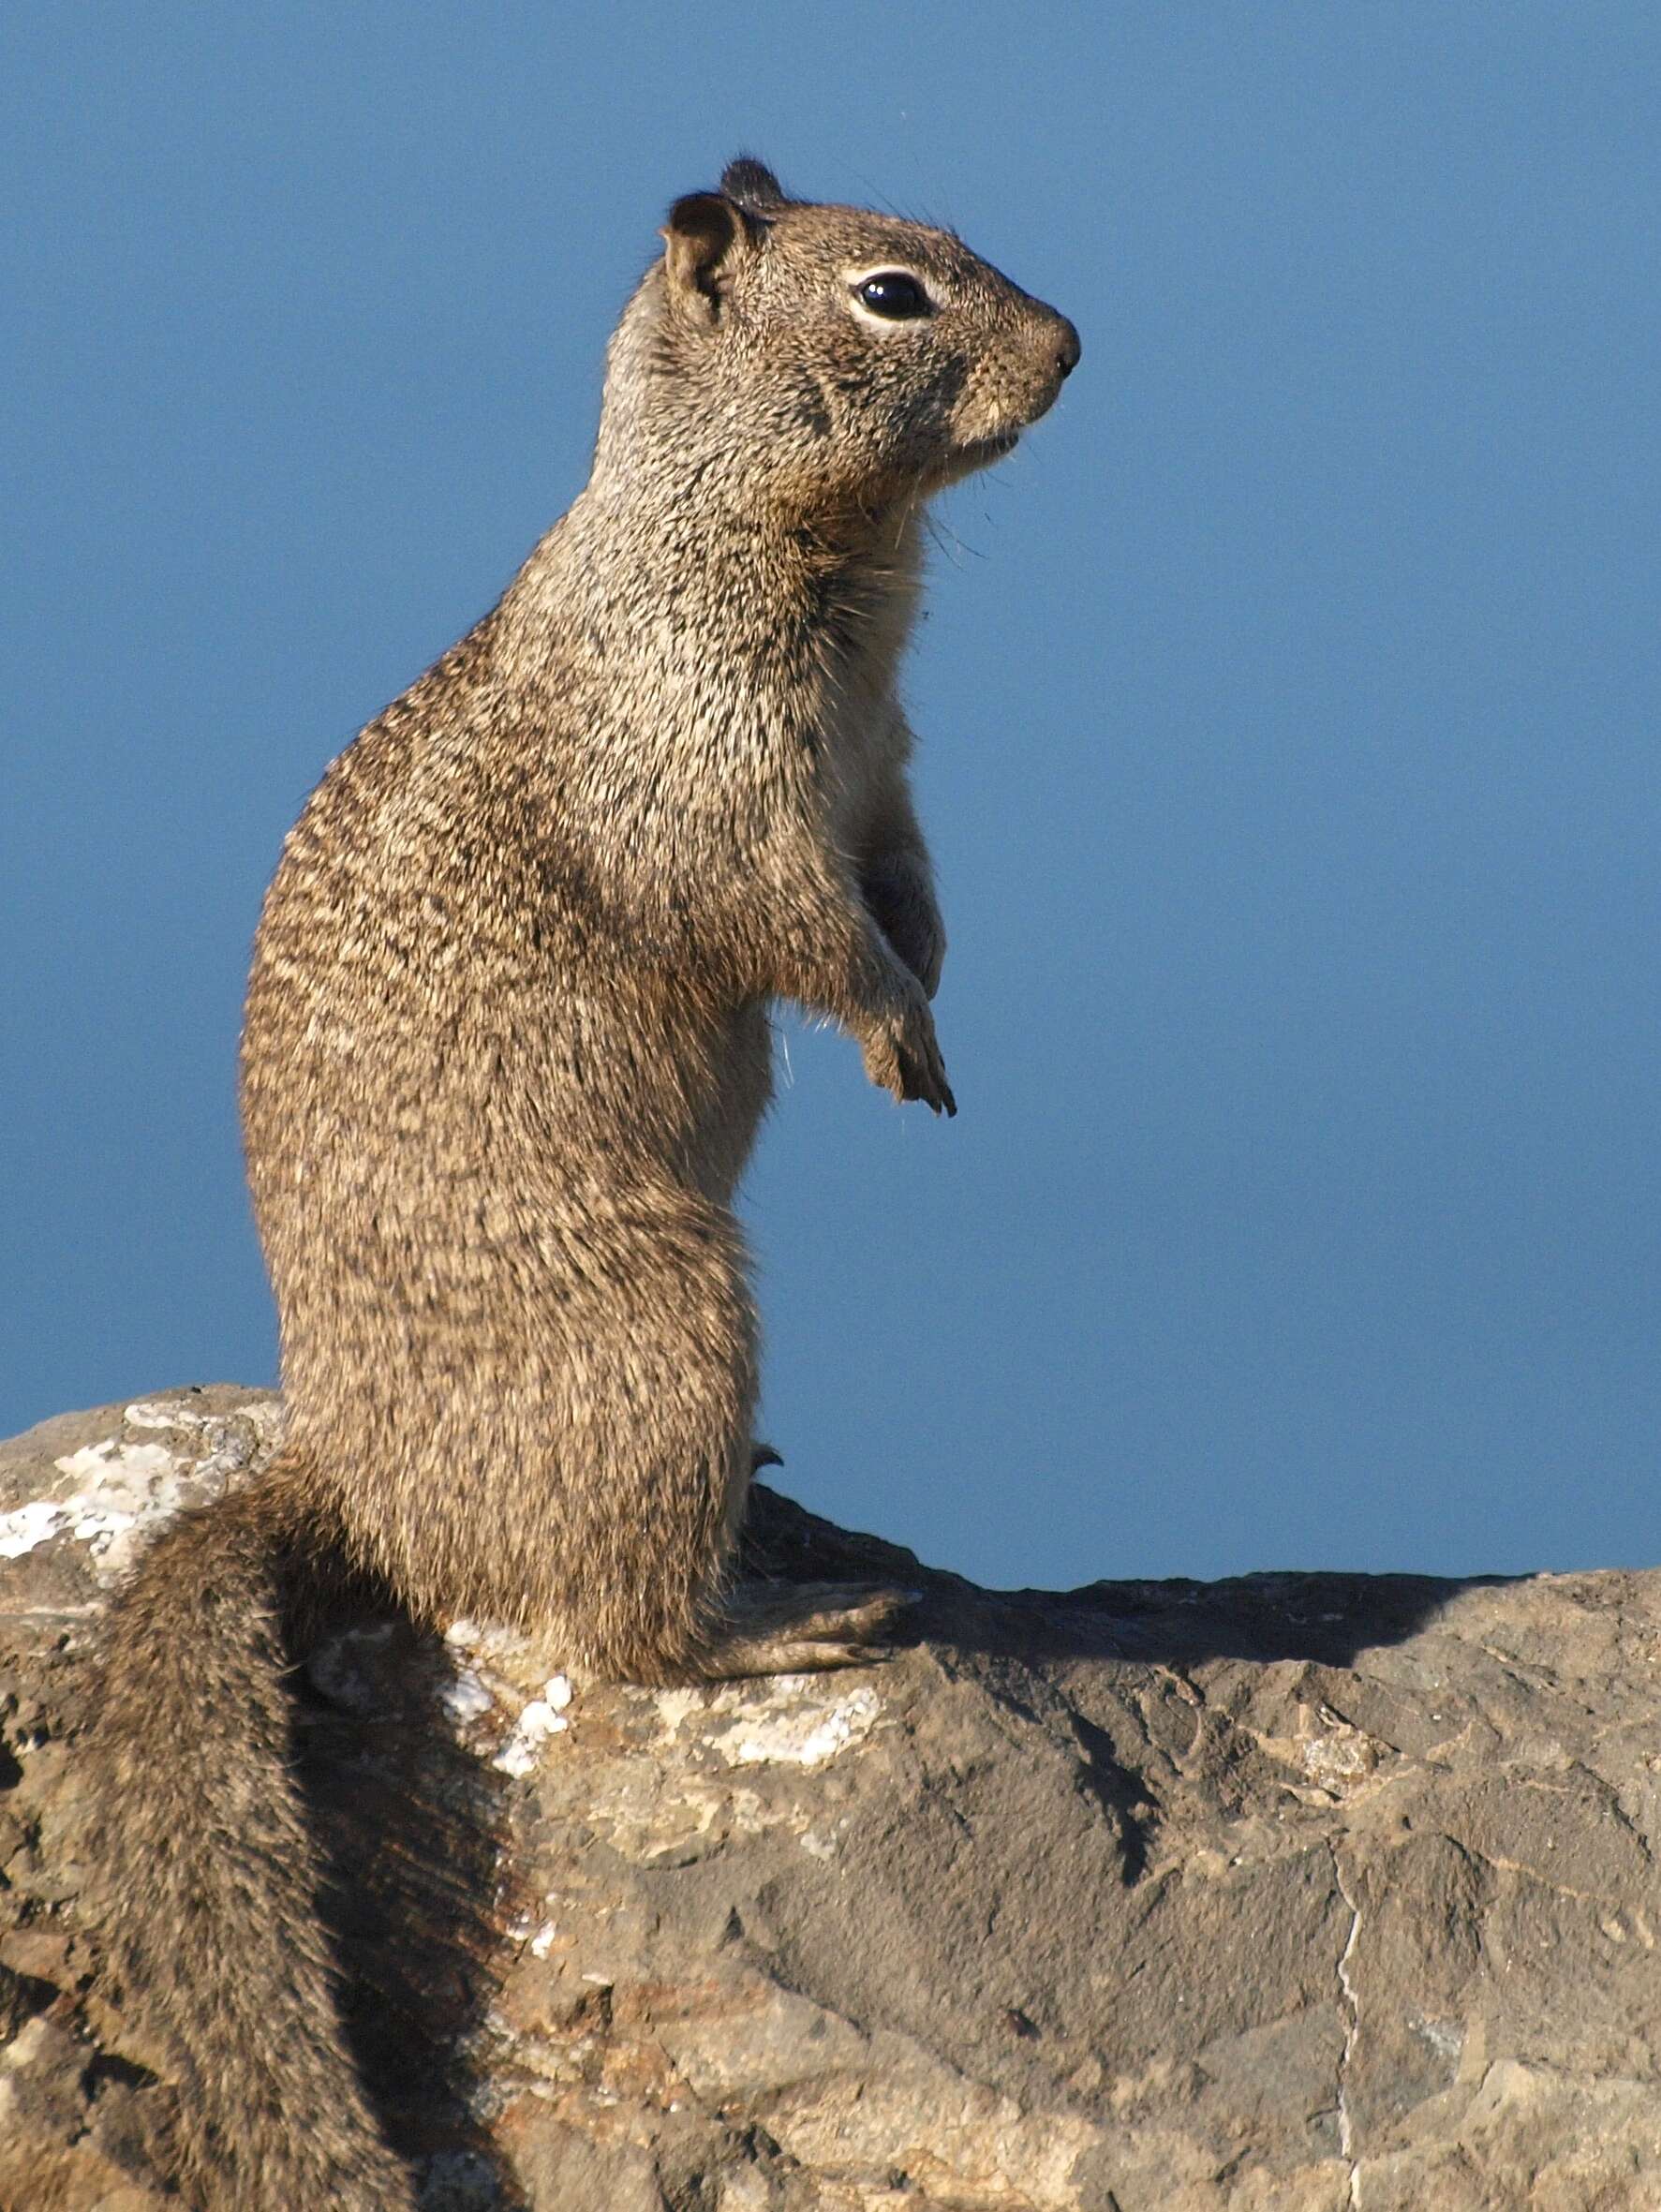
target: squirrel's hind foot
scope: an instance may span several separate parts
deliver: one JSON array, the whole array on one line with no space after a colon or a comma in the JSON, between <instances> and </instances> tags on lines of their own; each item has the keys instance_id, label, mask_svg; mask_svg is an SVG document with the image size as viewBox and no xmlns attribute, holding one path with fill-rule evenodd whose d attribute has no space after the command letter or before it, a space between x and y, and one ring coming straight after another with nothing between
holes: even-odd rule
<instances>
[{"instance_id":1,"label":"squirrel's hind foot","mask_svg":"<svg viewBox=\"0 0 1661 2212\"><path fill-rule=\"evenodd\" d=\"M754 1581L739 1584L729 1596L725 1610L730 1631L715 1643L703 1670L711 1681L878 1664L891 1655L891 1634L900 1616L917 1602L919 1593L876 1584L817 1582L792 1584Z\"/></svg>"}]
</instances>

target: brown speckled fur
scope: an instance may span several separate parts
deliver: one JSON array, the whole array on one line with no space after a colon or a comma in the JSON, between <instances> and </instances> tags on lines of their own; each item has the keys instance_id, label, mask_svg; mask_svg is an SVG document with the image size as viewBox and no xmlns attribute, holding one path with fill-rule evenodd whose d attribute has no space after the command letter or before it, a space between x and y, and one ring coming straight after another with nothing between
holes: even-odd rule
<instances>
[{"instance_id":1,"label":"brown speckled fur","mask_svg":"<svg viewBox=\"0 0 1661 2212\"><path fill-rule=\"evenodd\" d=\"M341 2041L314 1902L318 1867L289 1776L280 1619L308 1557L344 1559L383 1579L418 1620L474 1615L532 1629L579 1668L653 1682L854 1662L883 1634L897 1593L734 1588L729 1572L751 1466L756 1330L734 1195L770 1092L769 999L786 998L831 1017L858 1042L873 1083L953 1111L928 1007L945 943L905 775L911 742L894 684L919 588L921 510L928 493L997 455L1051 404L1078 350L1073 329L942 232L878 215L786 200L759 163L734 162L718 192L682 200L613 340L592 480L486 617L333 764L288 841L260 924L242 1053L248 1175L281 1318L287 1441L258 1492L180 1522L152 1550L113 1611L102 1660L108 1938L122 1986L178 2067L189 2201L243 2212L410 2206L413 2182L379 2135ZM916 272L935 301L926 319L883 323L853 306L851 278L888 267Z\"/></svg>"}]
</instances>

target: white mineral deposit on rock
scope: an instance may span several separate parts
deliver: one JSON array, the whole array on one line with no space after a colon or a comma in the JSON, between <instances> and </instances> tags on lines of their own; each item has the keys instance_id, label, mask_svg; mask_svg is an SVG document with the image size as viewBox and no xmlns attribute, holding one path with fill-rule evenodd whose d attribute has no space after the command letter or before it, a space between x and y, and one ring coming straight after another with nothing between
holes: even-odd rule
<instances>
[{"instance_id":1,"label":"white mineral deposit on rock","mask_svg":"<svg viewBox=\"0 0 1661 2212\"><path fill-rule=\"evenodd\" d=\"M67 1496L33 1499L0 1516L0 1558L20 1558L62 1534L87 1547L100 1582L109 1583L125 1571L148 1532L183 1506L215 1494L228 1477L246 1466L272 1431L275 1402L259 1400L241 1409L233 1422L201 1413L187 1401L137 1402L123 1411L122 1430L185 1432L208 1449L176 1449L156 1442L129 1442L124 1433L96 1439L53 1460L54 1471L77 1486Z\"/></svg>"},{"instance_id":2,"label":"white mineral deposit on rock","mask_svg":"<svg viewBox=\"0 0 1661 2212\"><path fill-rule=\"evenodd\" d=\"M463 1665L457 1667L451 1680L442 1686L439 1693L440 1703L452 1721L462 1728L481 1718L494 1708L495 1700L491 1691L472 1668Z\"/></svg>"},{"instance_id":3,"label":"white mineral deposit on rock","mask_svg":"<svg viewBox=\"0 0 1661 2212\"><path fill-rule=\"evenodd\" d=\"M496 1769L516 1778L528 1774L534 1769L540 1753L551 1736L565 1730L569 1724L551 1698L546 1696L529 1700L524 1707L510 1736L491 1762ZM561 1677L547 1685L550 1691L565 1679ZM570 1701L569 1685L565 1685L564 1704Z\"/></svg>"},{"instance_id":4,"label":"white mineral deposit on rock","mask_svg":"<svg viewBox=\"0 0 1661 2212\"><path fill-rule=\"evenodd\" d=\"M12 1558L21 1557L53 1537L67 1525L72 1516L72 1506L40 1498L0 1516L0 1557Z\"/></svg>"},{"instance_id":5,"label":"white mineral deposit on rock","mask_svg":"<svg viewBox=\"0 0 1661 2212\"><path fill-rule=\"evenodd\" d=\"M124 1425L139 1429L162 1430L187 1430L203 1426L207 1418L186 1400L172 1399L154 1402L140 1401L129 1403L125 1410Z\"/></svg>"},{"instance_id":6,"label":"white mineral deposit on rock","mask_svg":"<svg viewBox=\"0 0 1661 2212\"><path fill-rule=\"evenodd\" d=\"M715 1709L736 1710L730 1725L708 1733L709 1746L729 1765L783 1763L810 1768L825 1763L868 1734L882 1712L882 1702L875 1690L864 1685L827 1700L823 1675L775 1677L759 1697L753 1688L719 1692L708 1704Z\"/></svg>"}]
</instances>

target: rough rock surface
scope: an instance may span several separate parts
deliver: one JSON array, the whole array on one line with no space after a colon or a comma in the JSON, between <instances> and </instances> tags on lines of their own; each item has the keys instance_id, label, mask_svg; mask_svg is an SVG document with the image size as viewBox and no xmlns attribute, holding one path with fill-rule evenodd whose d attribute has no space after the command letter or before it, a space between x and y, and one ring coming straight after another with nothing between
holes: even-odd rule
<instances>
[{"instance_id":1,"label":"rough rock surface","mask_svg":"<svg viewBox=\"0 0 1661 2212\"><path fill-rule=\"evenodd\" d=\"M313 1654L297 1688L296 1751L340 1883L334 1906L362 2057L396 2136L425 2166L432 2212L506 2205L581 2212L1642 2212L1661 2205L1661 1901L1653 1856L1661 1815L1661 1574L1550 1575L1506 1583L1272 1573L1220 1584L1100 1582L1064 1595L986 1593L760 1492L753 1520L757 1564L780 1577L904 1576L923 1591L912 1646L870 1670L666 1693L568 1681L550 1655L464 1622L441 1640L391 1619L357 1622ZM155 2172L171 2094L95 1977L96 1942L77 1919L79 1655L107 1584L156 1516L246 1477L279 1418L272 1400L215 1388L48 1422L0 1451L0 2204L32 2212L134 2212L164 2202Z\"/></svg>"}]
</instances>

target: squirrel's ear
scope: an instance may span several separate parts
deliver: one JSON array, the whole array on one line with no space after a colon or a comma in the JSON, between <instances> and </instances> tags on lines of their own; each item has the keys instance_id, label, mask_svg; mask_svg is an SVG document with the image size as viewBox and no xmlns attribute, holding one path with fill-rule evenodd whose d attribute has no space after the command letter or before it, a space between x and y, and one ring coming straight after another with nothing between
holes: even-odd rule
<instances>
[{"instance_id":1,"label":"squirrel's ear","mask_svg":"<svg viewBox=\"0 0 1661 2212\"><path fill-rule=\"evenodd\" d=\"M685 196L675 202L661 234L666 241L665 264L672 297L704 321L714 321L719 317L722 297L738 267L755 251L755 241L746 214L734 200L719 192L703 192Z\"/></svg>"},{"instance_id":2,"label":"squirrel's ear","mask_svg":"<svg viewBox=\"0 0 1661 2212\"><path fill-rule=\"evenodd\" d=\"M750 213L762 215L786 207L790 204L775 174L753 156L740 155L728 165L721 177L721 191Z\"/></svg>"}]
</instances>

